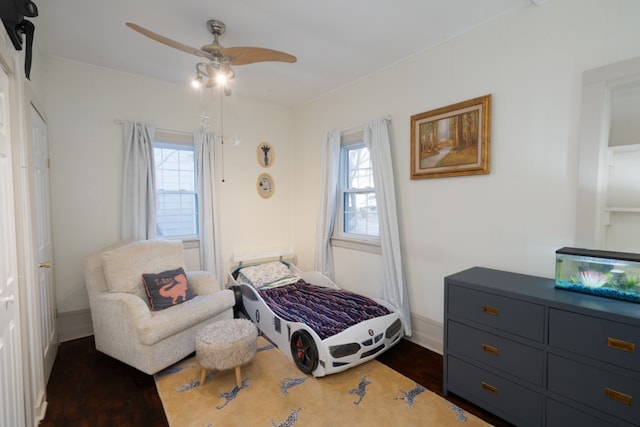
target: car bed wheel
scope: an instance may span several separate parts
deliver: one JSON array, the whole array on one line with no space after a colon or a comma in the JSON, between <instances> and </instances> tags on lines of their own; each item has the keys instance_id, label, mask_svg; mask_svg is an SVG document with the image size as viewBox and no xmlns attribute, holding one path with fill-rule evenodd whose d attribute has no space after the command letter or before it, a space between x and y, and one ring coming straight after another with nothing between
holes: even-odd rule
<instances>
[{"instance_id":1,"label":"car bed wheel","mask_svg":"<svg viewBox=\"0 0 640 427\"><path fill-rule=\"evenodd\" d=\"M290 343L292 357L299 370L306 374L311 374L316 368L318 364L318 351L314 341L310 334L306 331L302 330L298 330L293 333Z\"/></svg>"}]
</instances>

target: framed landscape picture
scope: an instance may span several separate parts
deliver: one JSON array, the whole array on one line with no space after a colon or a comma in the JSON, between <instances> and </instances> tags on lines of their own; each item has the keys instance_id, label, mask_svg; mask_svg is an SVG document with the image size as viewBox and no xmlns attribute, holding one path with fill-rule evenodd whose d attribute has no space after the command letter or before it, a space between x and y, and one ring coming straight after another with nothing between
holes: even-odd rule
<instances>
[{"instance_id":1,"label":"framed landscape picture","mask_svg":"<svg viewBox=\"0 0 640 427\"><path fill-rule=\"evenodd\" d=\"M411 116L411 179L419 179L484 174L488 174L490 169L489 158L491 117L491 94Z\"/></svg>"}]
</instances>

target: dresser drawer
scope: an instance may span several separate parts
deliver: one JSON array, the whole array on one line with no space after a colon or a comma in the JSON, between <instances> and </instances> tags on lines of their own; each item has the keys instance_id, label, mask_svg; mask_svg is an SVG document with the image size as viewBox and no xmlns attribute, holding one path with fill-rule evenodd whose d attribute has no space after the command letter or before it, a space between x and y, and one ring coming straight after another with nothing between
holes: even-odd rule
<instances>
[{"instance_id":1,"label":"dresser drawer","mask_svg":"<svg viewBox=\"0 0 640 427\"><path fill-rule=\"evenodd\" d=\"M448 390L479 405L520 426L540 426L542 421L542 395L476 366L465 362L452 356L447 356Z\"/></svg>"},{"instance_id":2,"label":"dresser drawer","mask_svg":"<svg viewBox=\"0 0 640 427\"><path fill-rule=\"evenodd\" d=\"M611 415L633 423L640 421L640 380L618 375L559 356L549 353L548 364L548 390L560 394L568 398Z\"/></svg>"},{"instance_id":3,"label":"dresser drawer","mask_svg":"<svg viewBox=\"0 0 640 427\"><path fill-rule=\"evenodd\" d=\"M544 341L544 306L516 299L470 289L454 285L449 285L447 290L448 294L448 314L457 316L510 333L540 342Z\"/></svg>"},{"instance_id":4,"label":"dresser drawer","mask_svg":"<svg viewBox=\"0 0 640 427\"><path fill-rule=\"evenodd\" d=\"M447 336L448 352L474 359L492 368L503 371L509 375L514 375L537 386L542 386L544 355L543 351L512 341L454 321L448 321Z\"/></svg>"},{"instance_id":5,"label":"dresser drawer","mask_svg":"<svg viewBox=\"0 0 640 427\"><path fill-rule=\"evenodd\" d=\"M640 371L640 327L627 324L574 313L552 308L550 309L549 344L554 347L563 349L625 368Z\"/></svg>"},{"instance_id":6,"label":"dresser drawer","mask_svg":"<svg viewBox=\"0 0 640 427\"><path fill-rule=\"evenodd\" d=\"M625 423L619 419L615 421L602 419L610 417L602 415L603 418L593 416L573 407L564 404L552 399L547 399L546 427L565 427L569 426L590 427L617 427L624 426L632 427L633 424Z\"/></svg>"}]
</instances>

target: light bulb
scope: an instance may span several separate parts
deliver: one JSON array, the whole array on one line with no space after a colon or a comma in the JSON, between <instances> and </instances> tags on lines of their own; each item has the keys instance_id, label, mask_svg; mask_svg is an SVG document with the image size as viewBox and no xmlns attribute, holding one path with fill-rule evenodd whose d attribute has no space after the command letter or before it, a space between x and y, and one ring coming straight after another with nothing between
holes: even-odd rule
<instances>
[{"instance_id":1,"label":"light bulb","mask_svg":"<svg viewBox=\"0 0 640 427\"><path fill-rule=\"evenodd\" d=\"M197 89L200 89L202 86L202 80L203 82L202 76L196 76L191 82L193 87Z\"/></svg>"},{"instance_id":2,"label":"light bulb","mask_svg":"<svg viewBox=\"0 0 640 427\"><path fill-rule=\"evenodd\" d=\"M215 75L215 80L218 85L226 85L226 84L228 80L226 73L222 72L217 72Z\"/></svg>"}]
</instances>

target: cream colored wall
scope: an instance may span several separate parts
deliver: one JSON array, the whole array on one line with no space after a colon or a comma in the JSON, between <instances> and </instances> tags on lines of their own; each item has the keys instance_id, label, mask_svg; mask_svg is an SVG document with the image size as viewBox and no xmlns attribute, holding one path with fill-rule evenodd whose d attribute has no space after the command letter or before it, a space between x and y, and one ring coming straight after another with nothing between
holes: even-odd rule
<instances>
[{"instance_id":1,"label":"cream colored wall","mask_svg":"<svg viewBox=\"0 0 640 427\"><path fill-rule=\"evenodd\" d=\"M295 245L303 268L313 267L316 214L320 184L319 158L323 136L327 130L351 128L388 113L392 118L392 145L403 256L412 313L428 322L443 322L443 279L446 275L477 265L549 277L553 277L555 249L573 244L575 228L581 82L582 71L640 55L640 2L625 0L554 0L541 7L531 5L425 51L347 86L331 92L294 110L294 195L297 206L306 206L295 215ZM491 155L491 171L489 175L418 180L409 180L410 116L415 114L487 94L493 95ZM378 295L378 279L353 282L353 277L370 277L371 266L379 264L377 256L340 249L336 258L337 283L372 296Z\"/></svg>"},{"instance_id":2,"label":"cream colored wall","mask_svg":"<svg viewBox=\"0 0 640 427\"><path fill-rule=\"evenodd\" d=\"M392 118L392 141L403 255L413 315L436 328L443 316L443 276L476 264L551 277L555 250L574 241L581 75L584 70L640 55L640 2L629 0L554 0L541 7L532 5L455 38L291 110L234 96L224 99L225 135L241 140L238 148L228 140L224 149L225 183L220 185L223 258L228 269L230 255L294 248L301 269L313 268L320 171L320 147L325 130L351 128L388 113ZM203 100L186 87L52 58L43 58L42 77L51 148L53 213L58 311L64 313L89 308L81 272L81 257L118 239L120 226L120 195L122 160L122 129L113 119L136 120L175 129L198 129ZM494 95L490 175L413 181L409 179L409 124L411 115L489 93ZM375 297L379 264L375 255L336 250L337 283ZM267 171L275 177L277 191L271 200L263 200L255 193L255 179L263 171L256 162L255 147L260 141L268 141L276 148L276 163ZM207 102L214 129L219 131L219 102Z\"/></svg>"},{"instance_id":3,"label":"cream colored wall","mask_svg":"<svg viewBox=\"0 0 640 427\"><path fill-rule=\"evenodd\" d=\"M51 162L52 210L56 263L55 271L58 311L62 313L88 309L88 302L82 275L82 257L119 239L123 158L122 125L116 124L115 119L140 121L168 129L198 130L203 109L209 115L212 129L220 134L220 98L202 97L187 85L178 85L53 58L46 58L44 66ZM289 208L292 190L291 173L291 110L284 108L234 96L224 99L224 134L241 141L237 147L229 140L224 144L224 154L218 144L219 170L224 166L225 182L219 184L223 259L228 270L231 254L260 250L289 249L293 241L291 225L294 212ZM276 161L269 170L276 182L276 192L270 200L264 200L256 192L256 179L263 170L256 161L256 147L260 141L269 141L276 149ZM190 264L194 257L189 255Z\"/></svg>"}]
</instances>

